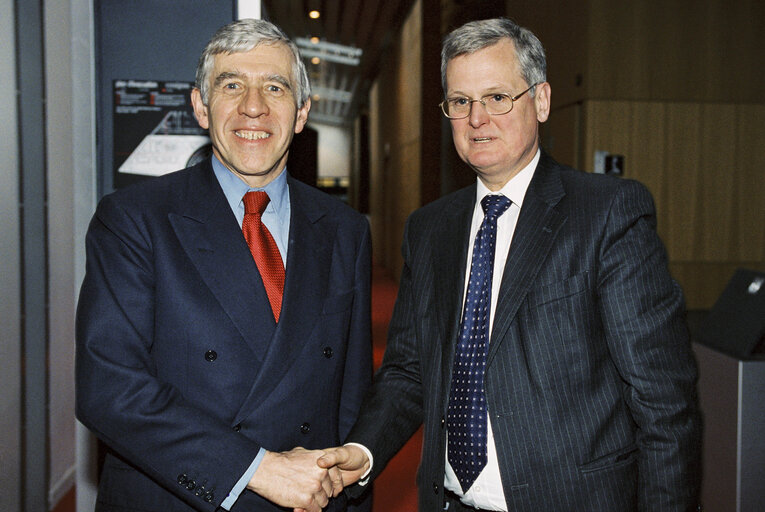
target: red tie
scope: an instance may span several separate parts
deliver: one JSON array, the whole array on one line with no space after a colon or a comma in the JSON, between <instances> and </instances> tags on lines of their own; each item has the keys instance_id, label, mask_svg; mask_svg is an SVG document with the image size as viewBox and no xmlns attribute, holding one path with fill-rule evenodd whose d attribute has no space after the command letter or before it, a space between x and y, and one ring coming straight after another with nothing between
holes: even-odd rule
<instances>
[{"instance_id":1,"label":"red tie","mask_svg":"<svg viewBox=\"0 0 765 512\"><path fill-rule=\"evenodd\" d=\"M281 308L285 276L285 271L279 250L273 237L261 220L261 216L270 200L266 192L262 191L250 191L245 194L243 198L245 213L242 226L243 233L257 266L264 284L272 309L275 319L278 323Z\"/></svg>"}]
</instances>

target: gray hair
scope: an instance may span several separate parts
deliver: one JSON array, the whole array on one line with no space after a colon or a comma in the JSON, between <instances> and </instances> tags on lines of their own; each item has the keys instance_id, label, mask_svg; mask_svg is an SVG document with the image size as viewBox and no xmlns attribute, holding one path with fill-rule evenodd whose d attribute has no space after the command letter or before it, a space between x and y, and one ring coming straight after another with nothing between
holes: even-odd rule
<instances>
[{"instance_id":1,"label":"gray hair","mask_svg":"<svg viewBox=\"0 0 765 512\"><path fill-rule=\"evenodd\" d=\"M203 103L207 106L209 98L209 79L214 67L214 55L225 53L230 54L250 51L260 44L285 44L293 54L292 72L296 85L295 97L298 108L302 108L310 95L310 84L305 66L300 56L298 48L279 27L265 20L253 19L242 19L228 24L219 29L212 37L204 49L198 62L196 73L195 85L200 91Z\"/></svg>"},{"instance_id":2,"label":"gray hair","mask_svg":"<svg viewBox=\"0 0 765 512\"><path fill-rule=\"evenodd\" d=\"M441 76L444 93L447 91L446 72L448 62L458 56L473 53L493 45L506 37L513 42L521 70L522 77L529 86L541 83L546 81L546 59L544 49L538 38L529 30L506 18L495 18L469 22L454 30L444 38L441 55ZM534 95L535 89L531 88L530 95Z\"/></svg>"}]
</instances>

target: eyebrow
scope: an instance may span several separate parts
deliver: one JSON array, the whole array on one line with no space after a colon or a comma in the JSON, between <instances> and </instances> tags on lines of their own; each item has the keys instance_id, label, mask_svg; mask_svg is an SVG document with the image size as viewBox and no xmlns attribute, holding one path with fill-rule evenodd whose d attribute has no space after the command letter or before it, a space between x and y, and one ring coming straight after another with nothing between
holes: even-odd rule
<instances>
[{"instance_id":1,"label":"eyebrow","mask_svg":"<svg viewBox=\"0 0 765 512\"><path fill-rule=\"evenodd\" d=\"M480 97L484 97L490 95L501 93L511 95L510 91L505 86L498 84L485 88L483 92ZM446 97L469 97L469 95L459 90L447 93Z\"/></svg>"},{"instance_id":2,"label":"eyebrow","mask_svg":"<svg viewBox=\"0 0 765 512\"><path fill-rule=\"evenodd\" d=\"M240 78L243 76L241 73L234 71L228 72L223 72L218 75L215 79L214 85L217 86L229 79L236 78ZM292 87L290 81L282 75L278 74L272 74L265 77L265 81L273 81L278 83L285 87L288 90L292 90Z\"/></svg>"},{"instance_id":3,"label":"eyebrow","mask_svg":"<svg viewBox=\"0 0 765 512\"><path fill-rule=\"evenodd\" d=\"M292 89L291 84L289 80L283 76L279 74L273 74L268 76L266 81L274 81L282 85L287 89L290 90Z\"/></svg>"},{"instance_id":4,"label":"eyebrow","mask_svg":"<svg viewBox=\"0 0 765 512\"><path fill-rule=\"evenodd\" d=\"M215 78L214 85L217 86L221 84L223 82L229 79L233 78L237 78L242 75L236 72L222 72Z\"/></svg>"}]
</instances>

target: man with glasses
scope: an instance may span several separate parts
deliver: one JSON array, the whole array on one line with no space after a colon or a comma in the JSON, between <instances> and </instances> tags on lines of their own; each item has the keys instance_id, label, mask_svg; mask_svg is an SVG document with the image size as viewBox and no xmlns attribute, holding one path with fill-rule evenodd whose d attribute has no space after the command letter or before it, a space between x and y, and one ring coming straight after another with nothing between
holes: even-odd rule
<instances>
[{"instance_id":1,"label":"man with glasses","mask_svg":"<svg viewBox=\"0 0 765 512\"><path fill-rule=\"evenodd\" d=\"M348 491L359 494L368 480L377 476L406 440L424 423L424 445L418 477L420 511L683 511L696 509L699 483L700 420L696 396L696 369L684 320L683 293L669 275L665 250L655 231L656 218L651 196L644 186L629 180L583 173L561 165L539 149L539 124L549 117L551 92L542 45L531 32L504 18L467 23L447 36L442 50L443 114L450 119L455 149L477 176L475 184L417 210L408 220L403 243L404 266L384 361L346 446L328 450L319 465L341 467L344 485L363 480Z\"/></svg>"}]
</instances>

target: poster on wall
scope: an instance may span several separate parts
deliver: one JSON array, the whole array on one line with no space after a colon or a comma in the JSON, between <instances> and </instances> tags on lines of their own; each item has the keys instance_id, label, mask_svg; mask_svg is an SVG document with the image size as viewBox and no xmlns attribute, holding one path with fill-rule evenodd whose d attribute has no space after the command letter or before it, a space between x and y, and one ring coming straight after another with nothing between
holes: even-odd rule
<instances>
[{"instance_id":1,"label":"poster on wall","mask_svg":"<svg viewBox=\"0 0 765 512\"><path fill-rule=\"evenodd\" d=\"M209 156L212 150L207 131L201 128L194 117L190 99L193 82L122 79L113 81L114 113L113 117L114 127L114 185L118 188L147 177L158 176L192 165Z\"/></svg>"}]
</instances>

